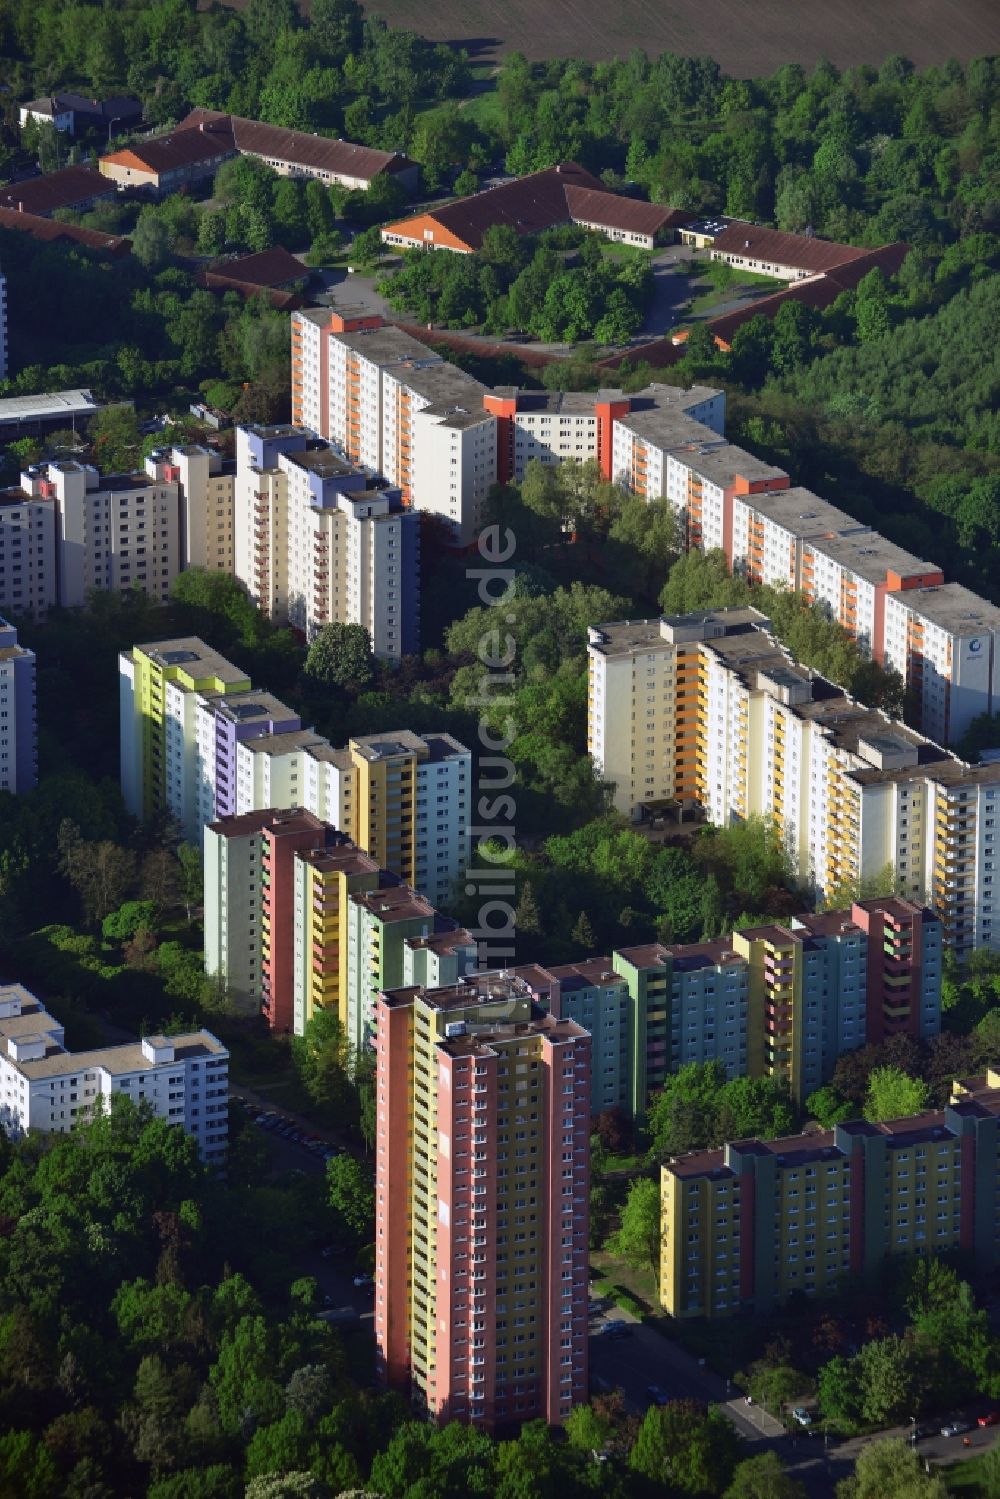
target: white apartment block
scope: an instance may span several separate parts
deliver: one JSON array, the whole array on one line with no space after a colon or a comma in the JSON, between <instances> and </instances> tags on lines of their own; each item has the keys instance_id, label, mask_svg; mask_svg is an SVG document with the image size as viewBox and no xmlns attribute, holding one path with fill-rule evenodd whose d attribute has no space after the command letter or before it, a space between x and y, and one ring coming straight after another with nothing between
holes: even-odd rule
<instances>
[{"instance_id":1,"label":"white apartment block","mask_svg":"<svg viewBox=\"0 0 1000 1499\"><path fill-rule=\"evenodd\" d=\"M767 492L735 495L732 506L732 539L727 554L731 569L753 583L802 590L816 568L812 553L807 550L810 539L858 534L871 535L869 528L804 487L792 486Z\"/></svg>"},{"instance_id":2,"label":"white apartment block","mask_svg":"<svg viewBox=\"0 0 1000 1499\"><path fill-rule=\"evenodd\" d=\"M328 382L324 397L303 393L301 421L318 420L317 431L339 446L352 461L379 474L398 487L407 506L440 515L449 525L456 543L470 545L481 526L483 505L496 476L496 422L482 405L486 387L395 326L345 332L319 331L315 335L326 343L325 357L312 355L309 367L314 377L325 366ZM302 345L314 350L315 338ZM308 323L308 313L294 315Z\"/></svg>"},{"instance_id":3,"label":"white apartment block","mask_svg":"<svg viewBox=\"0 0 1000 1499\"><path fill-rule=\"evenodd\" d=\"M157 471L178 485L181 557L183 567L195 567L232 574L235 570L234 533L235 489L235 463L212 450L196 444L189 444L152 457Z\"/></svg>"},{"instance_id":4,"label":"white apartment block","mask_svg":"<svg viewBox=\"0 0 1000 1499\"><path fill-rule=\"evenodd\" d=\"M884 624L886 600L898 591L942 583L944 574L933 564L922 560L873 531L859 532L810 539L803 547L803 591L808 599L823 606L828 614L855 638L863 651L881 663L884 658Z\"/></svg>"},{"instance_id":5,"label":"white apartment block","mask_svg":"<svg viewBox=\"0 0 1000 1499\"><path fill-rule=\"evenodd\" d=\"M419 521L401 502L399 490L376 481L339 455L328 443L315 440L301 427L259 427L238 429L234 548L235 570L256 604L273 619L288 623L309 640L328 622L358 623L368 631L375 655L392 661L419 648Z\"/></svg>"},{"instance_id":6,"label":"white apartment block","mask_svg":"<svg viewBox=\"0 0 1000 1499\"><path fill-rule=\"evenodd\" d=\"M63 1027L45 1009L41 1002L20 984L0 986L0 1125L9 1138L20 1138L33 1129L43 1133L67 1133L121 1096L150 1108L154 1116L177 1125L196 1139L202 1157L210 1162L224 1157L228 1131L228 1052L210 1032L204 1030L167 1037L150 1035L137 1042L75 1053L65 1050Z\"/></svg>"},{"instance_id":7,"label":"white apartment block","mask_svg":"<svg viewBox=\"0 0 1000 1499\"><path fill-rule=\"evenodd\" d=\"M720 826L757 814L770 818L781 829L799 876L822 898L882 875L890 865L901 894L935 907L945 924L945 940L962 952L973 946L1000 946L993 901L996 808L1000 801L1000 765L969 767L920 735L860 704L793 661L767 632L767 621L756 611L743 609L594 627L590 632L589 745L597 770L614 785L614 805L626 815L640 816L645 805L667 801L704 809L710 821Z\"/></svg>"},{"instance_id":8,"label":"white apartment block","mask_svg":"<svg viewBox=\"0 0 1000 1499\"><path fill-rule=\"evenodd\" d=\"M52 462L23 471L18 488L0 492L0 608L41 616L51 607L82 608L91 589L120 592L139 586L155 600L165 600L177 575L186 565L233 571L233 476L230 467L204 449L193 446L153 454L146 460L144 473L102 477L95 467L73 461Z\"/></svg>"},{"instance_id":9,"label":"white apartment block","mask_svg":"<svg viewBox=\"0 0 1000 1499\"><path fill-rule=\"evenodd\" d=\"M37 785L36 660L34 652L18 644L17 630L0 616L0 790L20 795Z\"/></svg>"},{"instance_id":10,"label":"white apartment block","mask_svg":"<svg viewBox=\"0 0 1000 1499\"><path fill-rule=\"evenodd\" d=\"M299 807L351 837L359 847L409 883L435 905L448 905L458 881L465 876L471 850L471 751L448 734L416 734L404 730L352 739L345 748L335 749L314 732L305 730L244 740L236 745L236 815L274 807ZM386 830L393 817L412 825L412 835L398 848ZM400 768L395 788L385 780L386 761Z\"/></svg>"},{"instance_id":11,"label":"white apartment block","mask_svg":"<svg viewBox=\"0 0 1000 1499\"><path fill-rule=\"evenodd\" d=\"M885 601L884 630L884 663L900 672L910 691L915 724L930 738L944 745L960 740L975 717L1000 711L1000 609L960 585L951 582L934 587L913 588L889 594Z\"/></svg>"}]
</instances>

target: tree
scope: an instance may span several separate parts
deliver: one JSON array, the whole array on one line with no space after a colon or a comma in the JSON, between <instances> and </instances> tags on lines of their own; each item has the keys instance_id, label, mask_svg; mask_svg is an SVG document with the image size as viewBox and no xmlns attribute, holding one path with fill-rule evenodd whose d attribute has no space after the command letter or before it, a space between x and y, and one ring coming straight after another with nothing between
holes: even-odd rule
<instances>
[{"instance_id":1,"label":"tree","mask_svg":"<svg viewBox=\"0 0 1000 1499\"><path fill-rule=\"evenodd\" d=\"M155 923L156 908L151 900L132 900L124 903L120 908L104 918L101 931L106 939L124 941L134 936L137 930L141 928L151 929Z\"/></svg>"},{"instance_id":2,"label":"tree","mask_svg":"<svg viewBox=\"0 0 1000 1499\"><path fill-rule=\"evenodd\" d=\"M850 1119L855 1111L851 1103L841 1098L833 1086L828 1084L810 1094L805 1101L805 1111L807 1116L814 1119L825 1129L832 1129L835 1124L844 1122Z\"/></svg>"},{"instance_id":3,"label":"tree","mask_svg":"<svg viewBox=\"0 0 1000 1499\"><path fill-rule=\"evenodd\" d=\"M350 247L352 259L358 263L365 264L380 261L384 248L379 228L372 226L356 234Z\"/></svg>"},{"instance_id":4,"label":"tree","mask_svg":"<svg viewBox=\"0 0 1000 1499\"><path fill-rule=\"evenodd\" d=\"M596 1409L593 1403L575 1406L565 1422L565 1432L571 1446L584 1452L601 1451L606 1447L613 1431L613 1423L607 1414Z\"/></svg>"},{"instance_id":5,"label":"tree","mask_svg":"<svg viewBox=\"0 0 1000 1499\"><path fill-rule=\"evenodd\" d=\"M722 1499L806 1499L806 1489L802 1483L785 1472L776 1452L770 1451L737 1463L732 1480Z\"/></svg>"},{"instance_id":6,"label":"tree","mask_svg":"<svg viewBox=\"0 0 1000 1499\"><path fill-rule=\"evenodd\" d=\"M226 226L225 215L219 212L205 211L200 215L196 250L202 255L217 256L224 252L226 241Z\"/></svg>"},{"instance_id":7,"label":"tree","mask_svg":"<svg viewBox=\"0 0 1000 1499\"><path fill-rule=\"evenodd\" d=\"M680 1400L647 1409L629 1458L629 1467L654 1483L669 1487L683 1494L720 1494L731 1480L743 1446L729 1421L716 1410L706 1412L704 1407L694 1400Z\"/></svg>"},{"instance_id":8,"label":"tree","mask_svg":"<svg viewBox=\"0 0 1000 1499\"><path fill-rule=\"evenodd\" d=\"M948 1499L948 1486L940 1473L925 1474L916 1451L899 1439L889 1439L870 1443L863 1447L856 1460L854 1475L837 1485L838 1499Z\"/></svg>"},{"instance_id":9,"label":"tree","mask_svg":"<svg viewBox=\"0 0 1000 1499\"><path fill-rule=\"evenodd\" d=\"M75 824L65 819L59 830L59 870L81 897L88 922L101 921L121 905L125 896L135 883L137 871L137 861L134 853L109 840L89 842L82 839Z\"/></svg>"},{"instance_id":10,"label":"tree","mask_svg":"<svg viewBox=\"0 0 1000 1499\"><path fill-rule=\"evenodd\" d=\"M591 953L596 943L594 931L589 917L586 911L581 911L574 926L571 936L572 942L585 953Z\"/></svg>"},{"instance_id":11,"label":"tree","mask_svg":"<svg viewBox=\"0 0 1000 1499\"><path fill-rule=\"evenodd\" d=\"M133 255L148 272L160 270L170 258L171 244L170 232L165 221L153 205L146 205L142 209L131 235Z\"/></svg>"},{"instance_id":12,"label":"tree","mask_svg":"<svg viewBox=\"0 0 1000 1499\"><path fill-rule=\"evenodd\" d=\"M328 1201L342 1224L358 1243L368 1242L373 1235L375 1210L374 1190L370 1171L354 1156L344 1153L327 1160L326 1175Z\"/></svg>"},{"instance_id":13,"label":"tree","mask_svg":"<svg viewBox=\"0 0 1000 1499\"><path fill-rule=\"evenodd\" d=\"M309 648L303 670L307 676L327 685L360 688L369 682L373 675L373 660L370 635L362 625L336 622L325 625L318 633Z\"/></svg>"},{"instance_id":14,"label":"tree","mask_svg":"<svg viewBox=\"0 0 1000 1499\"><path fill-rule=\"evenodd\" d=\"M644 1177L633 1182L622 1210L620 1228L607 1244L610 1252L621 1257L635 1269L652 1269L655 1273L659 1267L660 1247L660 1194L658 1182Z\"/></svg>"},{"instance_id":15,"label":"tree","mask_svg":"<svg viewBox=\"0 0 1000 1499\"><path fill-rule=\"evenodd\" d=\"M106 475L133 471L138 464L142 441L137 417L131 405L110 405L102 408L90 421L89 434L96 466Z\"/></svg>"},{"instance_id":16,"label":"tree","mask_svg":"<svg viewBox=\"0 0 1000 1499\"><path fill-rule=\"evenodd\" d=\"M179 869L180 894L185 906L187 921L191 922L193 908L202 902L204 891L204 881L201 854L196 845L182 842L177 849L177 858Z\"/></svg>"},{"instance_id":17,"label":"tree","mask_svg":"<svg viewBox=\"0 0 1000 1499\"><path fill-rule=\"evenodd\" d=\"M862 1411L866 1420L874 1424L884 1425L907 1416L912 1406L918 1378L916 1351L911 1341L894 1336L881 1339L873 1339L864 1344L856 1358L861 1394Z\"/></svg>"},{"instance_id":18,"label":"tree","mask_svg":"<svg viewBox=\"0 0 1000 1499\"><path fill-rule=\"evenodd\" d=\"M920 1112L927 1107L929 1090L926 1084L920 1079L909 1076L898 1068L889 1066L874 1069L869 1079L868 1090L864 1108L864 1118L870 1122L897 1119Z\"/></svg>"},{"instance_id":19,"label":"tree","mask_svg":"<svg viewBox=\"0 0 1000 1499\"><path fill-rule=\"evenodd\" d=\"M542 930L540 914L531 881L524 881L514 915L515 933L531 936L540 934Z\"/></svg>"},{"instance_id":20,"label":"tree","mask_svg":"<svg viewBox=\"0 0 1000 1499\"><path fill-rule=\"evenodd\" d=\"M337 1012L318 1008L306 1023L303 1035L292 1037L293 1060L300 1080L311 1099L340 1123L353 1123L356 1116L357 1100L350 1076L351 1050Z\"/></svg>"}]
</instances>

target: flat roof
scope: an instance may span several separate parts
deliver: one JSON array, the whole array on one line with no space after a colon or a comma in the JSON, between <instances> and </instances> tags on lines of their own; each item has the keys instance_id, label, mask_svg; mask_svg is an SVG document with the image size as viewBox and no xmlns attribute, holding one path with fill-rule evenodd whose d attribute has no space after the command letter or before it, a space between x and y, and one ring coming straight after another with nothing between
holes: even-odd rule
<instances>
[{"instance_id":1,"label":"flat roof","mask_svg":"<svg viewBox=\"0 0 1000 1499\"><path fill-rule=\"evenodd\" d=\"M830 534L861 533L872 536L871 528L803 486L792 486L788 488L735 496L737 502L759 513L797 537L803 538Z\"/></svg>"},{"instance_id":2,"label":"flat roof","mask_svg":"<svg viewBox=\"0 0 1000 1499\"><path fill-rule=\"evenodd\" d=\"M188 675L195 677L211 676L225 682L236 683L249 680L247 674L198 637L191 636L140 644L132 647L163 668L184 667Z\"/></svg>"},{"instance_id":3,"label":"flat roof","mask_svg":"<svg viewBox=\"0 0 1000 1499\"><path fill-rule=\"evenodd\" d=\"M718 487L727 488L739 477L755 483L788 477L784 470L731 443L717 441L707 448L697 447L688 454L681 450L675 453L676 460Z\"/></svg>"},{"instance_id":4,"label":"flat roof","mask_svg":"<svg viewBox=\"0 0 1000 1499\"><path fill-rule=\"evenodd\" d=\"M442 357L408 333L392 324L384 324L377 328L331 333L331 337L349 349L362 355L371 362L388 364L413 360L425 363L445 363Z\"/></svg>"},{"instance_id":5,"label":"flat roof","mask_svg":"<svg viewBox=\"0 0 1000 1499\"><path fill-rule=\"evenodd\" d=\"M220 716L236 724L261 719L276 721L287 719L297 719L299 715L266 690L251 689L243 694L204 693L206 705Z\"/></svg>"},{"instance_id":6,"label":"flat roof","mask_svg":"<svg viewBox=\"0 0 1000 1499\"><path fill-rule=\"evenodd\" d=\"M0 399L0 425L9 422L22 422L41 418L93 414L99 409L89 389L78 388L27 396L17 396Z\"/></svg>"},{"instance_id":7,"label":"flat roof","mask_svg":"<svg viewBox=\"0 0 1000 1499\"><path fill-rule=\"evenodd\" d=\"M945 583L935 586L904 590L890 595L894 605L904 608L953 635L966 637L1000 630L1000 608L959 583Z\"/></svg>"},{"instance_id":8,"label":"flat roof","mask_svg":"<svg viewBox=\"0 0 1000 1499\"><path fill-rule=\"evenodd\" d=\"M327 742L311 730L298 730L268 735L240 741L240 747L254 754L275 755L308 749Z\"/></svg>"},{"instance_id":9,"label":"flat roof","mask_svg":"<svg viewBox=\"0 0 1000 1499\"><path fill-rule=\"evenodd\" d=\"M870 582L881 583L890 570L905 576L936 573L940 571L936 564L921 559L874 531L868 530L855 535L837 535L811 539L809 545L814 552L826 556Z\"/></svg>"},{"instance_id":10,"label":"flat roof","mask_svg":"<svg viewBox=\"0 0 1000 1499\"><path fill-rule=\"evenodd\" d=\"M381 922L386 924L417 919L423 919L433 926L435 909L425 897L407 885L401 884L395 887L351 894L352 902L368 911Z\"/></svg>"}]
</instances>

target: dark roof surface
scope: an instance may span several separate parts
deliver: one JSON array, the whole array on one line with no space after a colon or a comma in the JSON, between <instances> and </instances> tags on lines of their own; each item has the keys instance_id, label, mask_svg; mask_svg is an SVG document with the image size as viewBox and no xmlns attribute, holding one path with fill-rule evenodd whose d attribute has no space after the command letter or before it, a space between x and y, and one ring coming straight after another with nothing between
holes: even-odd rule
<instances>
[{"instance_id":1,"label":"dark roof surface","mask_svg":"<svg viewBox=\"0 0 1000 1499\"><path fill-rule=\"evenodd\" d=\"M112 235L73 224L68 224L27 212L20 212L11 208L0 208L0 229L7 229L29 234L33 238L41 242L69 241L116 256L127 254L131 247L131 241L124 236Z\"/></svg>"},{"instance_id":2,"label":"dark roof surface","mask_svg":"<svg viewBox=\"0 0 1000 1499\"><path fill-rule=\"evenodd\" d=\"M139 143L135 142L103 159L107 161L118 162L129 156L137 158L149 171L160 174L212 159L235 149L230 138L225 132L177 129L171 133Z\"/></svg>"},{"instance_id":3,"label":"dark roof surface","mask_svg":"<svg viewBox=\"0 0 1000 1499\"><path fill-rule=\"evenodd\" d=\"M73 165L51 173L10 185L0 190L0 207L44 215L62 207L67 208L94 198L113 195L116 190L115 186L90 166Z\"/></svg>"},{"instance_id":4,"label":"dark roof surface","mask_svg":"<svg viewBox=\"0 0 1000 1499\"><path fill-rule=\"evenodd\" d=\"M478 248L487 229L495 225L508 224L521 234L534 233L553 225L567 222L570 218L566 189L572 187L588 189L604 194L601 182L574 162L563 162L554 167L530 174L514 181L443 205L427 214L471 247Z\"/></svg>"},{"instance_id":5,"label":"dark roof surface","mask_svg":"<svg viewBox=\"0 0 1000 1499\"><path fill-rule=\"evenodd\" d=\"M218 279L270 288L283 286L287 283L307 278L309 270L285 248L277 246L264 251L214 264L209 269L212 276Z\"/></svg>"},{"instance_id":6,"label":"dark roof surface","mask_svg":"<svg viewBox=\"0 0 1000 1499\"><path fill-rule=\"evenodd\" d=\"M688 211L635 199L599 189L570 185L565 189L565 197L572 218L629 232L653 235L666 226L689 222L695 216Z\"/></svg>"},{"instance_id":7,"label":"dark roof surface","mask_svg":"<svg viewBox=\"0 0 1000 1499\"><path fill-rule=\"evenodd\" d=\"M862 249L805 235L785 232L744 222L737 221L730 224L714 241L712 249L723 253L749 255L759 260L818 273L830 271L867 253Z\"/></svg>"},{"instance_id":8,"label":"dark roof surface","mask_svg":"<svg viewBox=\"0 0 1000 1499\"><path fill-rule=\"evenodd\" d=\"M184 132L204 126L207 132L227 135L233 142L233 148L239 151L335 174L370 179L385 171L391 172L403 170L414 165L403 153L379 150L350 142L298 131L204 109L195 109L178 124L177 131Z\"/></svg>"}]
</instances>

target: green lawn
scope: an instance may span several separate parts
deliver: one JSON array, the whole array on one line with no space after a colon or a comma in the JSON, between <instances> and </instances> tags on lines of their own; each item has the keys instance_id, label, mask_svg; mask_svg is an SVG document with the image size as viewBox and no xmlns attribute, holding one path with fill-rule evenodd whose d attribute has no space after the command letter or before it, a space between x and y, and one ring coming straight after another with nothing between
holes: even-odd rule
<instances>
[{"instance_id":1,"label":"green lawn","mask_svg":"<svg viewBox=\"0 0 1000 1499\"><path fill-rule=\"evenodd\" d=\"M983 1481L983 1456L977 1456L964 1461L956 1463L945 1469L941 1470L946 1481L949 1493L964 1495L968 1499L986 1499L997 1490L988 1488Z\"/></svg>"}]
</instances>

